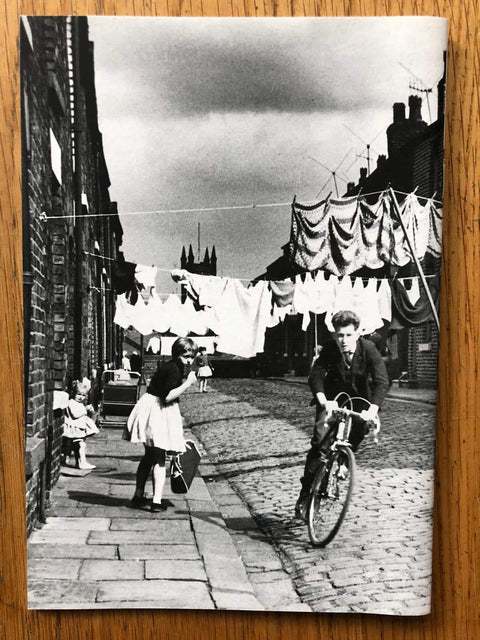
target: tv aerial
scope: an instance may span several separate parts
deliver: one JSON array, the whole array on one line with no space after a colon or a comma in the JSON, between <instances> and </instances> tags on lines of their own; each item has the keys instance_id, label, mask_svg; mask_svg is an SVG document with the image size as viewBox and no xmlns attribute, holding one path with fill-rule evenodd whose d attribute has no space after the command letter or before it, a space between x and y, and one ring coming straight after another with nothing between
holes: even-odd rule
<instances>
[{"instance_id":1,"label":"tv aerial","mask_svg":"<svg viewBox=\"0 0 480 640\"><path fill-rule=\"evenodd\" d=\"M351 152L352 150L351 148L345 155L341 161L334 170L329 167L312 156L309 155L305 156L325 169L331 174L320 190L314 198L318 198L325 188L330 180L333 178L336 194L339 198L339 194L337 181L337 177L339 178L347 184L348 184L348 179L339 174L338 171L341 166Z\"/></svg>"},{"instance_id":2,"label":"tv aerial","mask_svg":"<svg viewBox=\"0 0 480 640\"><path fill-rule=\"evenodd\" d=\"M365 140L349 127L345 123L343 125L346 129L357 138L365 145L366 155L356 155L356 158L363 158L367 160L367 175L370 175L370 161L371 157L370 152L371 148L378 155L380 155L378 151L371 145L385 130L384 126L374 137L369 143ZM347 172L353 165L357 160L356 160L348 167Z\"/></svg>"},{"instance_id":3,"label":"tv aerial","mask_svg":"<svg viewBox=\"0 0 480 640\"><path fill-rule=\"evenodd\" d=\"M411 79L409 83L409 89L416 92L416 93L425 94L427 105L428 112L429 116L429 124L432 120L430 104L429 96L433 91L435 85L429 89L424 81L415 74L407 67L403 63L399 62L397 63L410 75Z\"/></svg>"}]
</instances>

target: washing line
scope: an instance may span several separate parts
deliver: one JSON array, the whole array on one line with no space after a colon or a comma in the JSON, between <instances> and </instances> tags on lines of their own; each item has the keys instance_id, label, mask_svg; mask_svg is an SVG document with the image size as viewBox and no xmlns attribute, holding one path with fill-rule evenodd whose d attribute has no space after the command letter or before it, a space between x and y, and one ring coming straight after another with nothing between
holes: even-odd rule
<instances>
[{"instance_id":1,"label":"washing line","mask_svg":"<svg viewBox=\"0 0 480 640\"><path fill-rule=\"evenodd\" d=\"M145 211L137 211L109 213L90 213L76 216L76 219L99 217L146 215L151 215L181 213L197 213L244 210L248 210L277 207L291 207L293 203L289 202L240 205L201 208L179 209L172 209ZM44 221L64 219L73 219L74 215L62 216L58 215L52 216L43 211L40 215L40 219ZM356 194L344 197L351 198L357 197L360 199L375 195L385 193L385 190ZM431 201L438 204L442 204L442 201L431 198L420 196L415 196L420 200ZM308 206L321 203L322 201L315 200L302 203L303 205ZM411 194L397 190L392 190L396 193L407 196Z\"/></svg>"}]
</instances>

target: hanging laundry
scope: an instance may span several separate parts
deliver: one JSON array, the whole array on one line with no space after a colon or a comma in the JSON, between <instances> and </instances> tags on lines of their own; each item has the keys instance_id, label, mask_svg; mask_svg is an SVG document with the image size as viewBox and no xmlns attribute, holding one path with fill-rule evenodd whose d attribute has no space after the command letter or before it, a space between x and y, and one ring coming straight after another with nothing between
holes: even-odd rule
<instances>
[{"instance_id":1,"label":"hanging laundry","mask_svg":"<svg viewBox=\"0 0 480 640\"><path fill-rule=\"evenodd\" d=\"M303 282L301 275L297 275L295 278L295 287L293 299L293 309L294 313L299 314L303 316L302 325L302 330L306 331L310 323L310 312L314 294L313 292L314 282L311 275L308 271L305 275L305 279Z\"/></svg>"},{"instance_id":2,"label":"hanging laundry","mask_svg":"<svg viewBox=\"0 0 480 640\"><path fill-rule=\"evenodd\" d=\"M304 206L294 201L292 205L292 218L290 242L290 254L292 262L299 267L308 271L323 269L340 276L351 274L364 267L376 270L386 264L403 266L412 260L411 252L389 193L384 191L375 205L369 205L356 197L330 199L311 206ZM400 214L411 239L415 255L421 260L427 251L436 256L441 254L441 215L429 201L424 207L413 193L404 200L400 210Z\"/></svg>"},{"instance_id":3,"label":"hanging laundry","mask_svg":"<svg viewBox=\"0 0 480 640\"><path fill-rule=\"evenodd\" d=\"M378 329L382 327L384 323L380 312L380 308L377 290L377 279L369 279L367 285L363 287L363 280L360 278L356 278L353 289L354 295L354 310L358 315L360 319L360 328L363 334L372 334Z\"/></svg>"},{"instance_id":4,"label":"hanging laundry","mask_svg":"<svg viewBox=\"0 0 480 640\"><path fill-rule=\"evenodd\" d=\"M239 280L229 279L223 292L214 310L219 322L218 351L244 357L252 357L263 351L265 339L265 333L270 316L271 304L271 291L267 281L261 281L246 289Z\"/></svg>"},{"instance_id":5,"label":"hanging laundry","mask_svg":"<svg viewBox=\"0 0 480 640\"><path fill-rule=\"evenodd\" d=\"M126 294L117 295L116 302L116 306L114 318L114 323L120 326L125 329L132 325L132 321L134 309L132 305L130 305L126 298Z\"/></svg>"},{"instance_id":6,"label":"hanging laundry","mask_svg":"<svg viewBox=\"0 0 480 640\"><path fill-rule=\"evenodd\" d=\"M437 209L432 199L427 202L430 220L428 243L428 250L430 254L437 258L440 258L442 254L442 228L443 212L441 207Z\"/></svg>"},{"instance_id":7,"label":"hanging laundry","mask_svg":"<svg viewBox=\"0 0 480 640\"><path fill-rule=\"evenodd\" d=\"M172 347L174 343L178 338L177 336L162 336L161 340L160 355L165 356L172 356Z\"/></svg>"},{"instance_id":8,"label":"hanging laundry","mask_svg":"<svg viewBox=\"0 0 480 640\"><path fill-rule=\"evenodd\" d=\"M272 293L272 303L278 307L284 307L288 305L292 304L295 286L294 281L290 278L278 281L270 281L270 286Z\"/></svg>"},{"instance_id":9,"label":"hanging laundry","mask_svg":"<svg viewBox=\"0 0 480 640\"><path fill-rule=\"evenodd\" d=\"M420 298L420 288L419 284L418 277L416 277L409 279L403 279L403 283L405 287L406 294L413 308L417 303ZM408 283L411 287L406 287Z\"/></svg>"},{"instance_id":10,"label":"hanging laundry","mask_svg":"<svg viewBox=\"0 0 480 640\"><path fill-rule=\"evenodd\" d=\"M184 307L181 303L180 298L174 294L170 294L163 304L163 308L170 321L170 332L178 336L185 337L190 331L188 314L185 311Z\"/></svg>"},{"instance_id":11,"label":"hanging laundry","mask_svg":"<svg viewBox=\"0 0 480 640\"><path fill-rule=\"evenodd\" d=\"M310 311L317 315L322 314L330 310L334 302L336 286L338 285L338 277L332 274L327 280L325 273L322 271L318 271L314 276L311 283L308 283L308 290L310 298Z\"/></svg>"},{"instance_id":12,"label":"hanging laundry","mask_svg":"<svg viewBox=\"0 0 480 640\"><path fill-rule=\"evenodd\" d=\"M156 267L151 267L143 265L136 265L135 274L135 280L146 288L155 287L155 280L158 270Z\"/></svg>"},{"instance_id":13,"label":"hanging laundry","mask_svg":"<svg viewBox=\"0 0 480 640\"><path fill-rule=\"evenodd\" d=\"M126 293L132 305L136 303L138 295L137 289L135 283L135 272L136 266L134 263L126 262L123 258L112 262L112 288L119 294Z\"/></svg>"},{"instance_id":14,"label":"hanging laundry","mask_svg":"<svg viewBox=\"0 0 480 640\"><path fill-rule=\"evenodd\" d=\"M402 282L398 280L391 281L392 299L392 315L394 320L405 326L417 326L434 319L426 292L422 285L420 297L415 305L411 304L406 290ZM438 309L440 278L437 276L428 280L428 285L435 305Z\"/></svg>"},{"instance_id":15,"label":"hanging laundry","mask_svg":"<svg viewBox=\"0 0 480 640\"><path fill-rule=\"evenodd\" d=\"M159 337L154 336L149 339L149 341L146 350L147 352L150 351L154 354L158 354L160 351L161 345L161 341Z\"/></svg>"},{"instance_id":16,"label":"hanging laundry","mask_svg":"<svg viewBox=\"0 0 480 640\"><path fill-rule=\"evenodd\" d=\"M273 304L270 316L267 325L268 328L271 328L275 326L284 321L286 316L293 314L293 305L289 304L285 306L280 307L274 304Z\"/></svg>"},{"instance_id":17,"label":"hanging laundry","mask_svg":"<svg viewBox=\"0 0 480 640\"><path fill-rule=\"evenodd\" d=\"M355 272L364 265L364 247L361 241L361 210L358 206L358 199L356 197L346 199L330 200L328 204L329 221L328 226L330 252L325 267L330 272L339 276Z\"/></svg>"},{"instance_id":18,"label":"hanging laundry","mask_svg":"<svg viewBox=\"0 0 480 640\"><path fill-rule=\"evenodd\" d=\"M349 276L344 276L338 283L335 289L335 295L332 307L326 312L325 323L329 331L333 332L334 330L331 320L332 316L337 312L341 310L350 310L354 311L354 298L351 280Z\"/></svg>"},{"instance_id":19,"label":"hanging laundry","mask_svg":"<svg viewBox=\"0 0 480 640\"><path fill-rule=\"evenodd\" d=\"M168 331L171 325L171 319L161 300L154 288L152 288L147 306L147 313L149 317L153 331L162 334Z\"/></svg>"},{"instance_id":20,"label":"hanging laundry","mask_svg":"<svg viewBox=\"0 0 480 640\"><path fill-rule=\"evenodd\" d=\"M175 282L181 282L185 286L187 294L191 296L201 306L215 307L222 295L228 279L215 276L209 276L193 274L185 270L174 270L170 273Z\"/></svg>"},{"instance_id":21,"label":"hanging laundry","mask_svg":"<svg viewBox=\"0 0 480 640\"><path fill-rule=\"evenodd\" d=\"M183 304L183 312L186 316L186 321L189 327L189 331L198 335L205 335L208 331L209 327L207 325L208 319L204 311L197 311L191 299L187 298Z\"/></svg>"},{"instance_id":22,"label":"hanging laundry","mask_svg":"<svg viewBox=\"0 0 480 640\"><path fill-rule=\"evenodd\" d=\"M377 292L378 307L380 316L382 318L388 322L390 322L392 317L392 296L391 289L387 280L380 280L380 285Z\"/></svg>"},{"instance_id":23,"label":"hanging laundry","mask_svg":"<svg viewBox=\"0 0 480 640\"><path fill-rule=\"evenodd\" d=\"M147 335L152 333L152 325L150 315L148 312L147 307L141 295L139 295L137 301L133 307L131 314L131 324L137 331L143 335Z\"/></svg>"}]
</instances>

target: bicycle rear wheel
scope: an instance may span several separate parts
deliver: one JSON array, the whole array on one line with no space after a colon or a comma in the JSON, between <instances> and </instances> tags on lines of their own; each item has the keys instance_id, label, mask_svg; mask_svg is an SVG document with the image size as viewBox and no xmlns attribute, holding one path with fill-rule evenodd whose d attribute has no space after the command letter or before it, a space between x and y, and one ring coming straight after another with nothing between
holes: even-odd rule
<instances>
[{"instance_id":1,"label":"bicycle rear wheel","mask_svg":"<svg viewBox=\"0 0 480 640\"><path fill-rule=\"evenodd\" d=\"M345 517L351 498L356 470L355 456L349 447L339 445L335 452L329 458L324 466L318 470L313 483L309 500L307 521L310 540L314 546L325 546L335 537Z\"/></svg>"}]
</instances>

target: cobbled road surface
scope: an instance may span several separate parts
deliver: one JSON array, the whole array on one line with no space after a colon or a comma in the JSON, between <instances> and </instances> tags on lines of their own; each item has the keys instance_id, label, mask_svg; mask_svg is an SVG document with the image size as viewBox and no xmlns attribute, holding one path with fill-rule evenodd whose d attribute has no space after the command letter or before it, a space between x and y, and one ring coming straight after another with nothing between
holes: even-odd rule
<instances>
[{"instance_id":1,"label":"cobbled road surface","mask_svg":"<svg viewBox=\"0 0 480 640\"><path fill-rule=\"evenodd\" d=\"M351 504L345 520L335 539L324 549L315 548L310 544L306 525L293 517L305 457L312 433L314 410L309 404L311 396L308 386L285 381L234 379L213 381L209 393L188 392L182 399L182 412L206 450L210 460L242 499L263 532L278 551L302 601L318 612L361 612L403 615L421 615L429 612L430 599L435 407L421 403L387 399L382 412L382 428L376 445L367 436L357 453L358 470Z\"/></svg>"}]
</instances>

